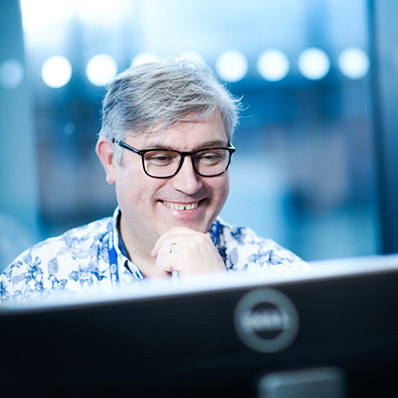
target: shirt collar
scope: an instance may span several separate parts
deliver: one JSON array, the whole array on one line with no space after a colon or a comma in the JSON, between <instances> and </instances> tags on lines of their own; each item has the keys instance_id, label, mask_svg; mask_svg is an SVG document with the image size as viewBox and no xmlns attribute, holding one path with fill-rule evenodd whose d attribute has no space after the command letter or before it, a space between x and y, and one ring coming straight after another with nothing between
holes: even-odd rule
<instances>
[{"instance_id":1,"label":"shirt collar","mask_svg":"<svg viewBox=\"0 0 398 398\"><path fill-rule=\"evenodd\" d=\"M117 256L117 260L119 267L122 271L123 269L122 274L127 274L131 276L136 280L140 280L145 278L140 270L130 259L119 230L119 222L121 214L121 211L119 207L117 207L114 212L112 219L112 223L114 242L113 242L116 252Z\"/></svg>"},{"instance_id":2,"label":"shirt collar","mask_svg":"<svg viewBox=\"0 0 398 398\"><path fill-rule=\"evenodd\" d=\"M115 245L119 250L122 255L128 259L129 257L128 253L120 233L119 227L120 223L119 224L121 213L120 209L121 208L117 207L114 213L113 218L113 228L115 239Z\"/></svg>"},{"instance_id":3,"label":"shirt collar","mask_svg":"<svg viewBox=\"0 0 398 398\"><path fill-rule=\"evenodd\" d=\"M114 211L112 219L112 223L114 242L113 242L119 258L120 253L121 254L128 258L127 252L122 239L119 231L119 227L118 227L121 214L120 208L118 206Z\"/></svg>"}]
</instances>

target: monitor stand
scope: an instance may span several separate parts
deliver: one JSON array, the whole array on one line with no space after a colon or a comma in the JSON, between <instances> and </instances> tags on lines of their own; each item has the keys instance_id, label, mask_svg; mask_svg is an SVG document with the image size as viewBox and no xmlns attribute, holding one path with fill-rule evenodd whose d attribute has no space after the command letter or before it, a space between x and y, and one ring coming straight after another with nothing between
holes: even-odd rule
<instances>
[{"instance_id":1,"label":"monitor stand","mask_svg":"<svg viewBox=\"0 0 398 398\"><path fill-rule=\"evenodd\" d=\"M324 367L320 368L304 369L270 373L261 377L258 383L258 391L257 398L315 398L319 397L326 398L345 398L345 389L344 374L342 370L334 367Z\"/></svg>"}]
</instances>

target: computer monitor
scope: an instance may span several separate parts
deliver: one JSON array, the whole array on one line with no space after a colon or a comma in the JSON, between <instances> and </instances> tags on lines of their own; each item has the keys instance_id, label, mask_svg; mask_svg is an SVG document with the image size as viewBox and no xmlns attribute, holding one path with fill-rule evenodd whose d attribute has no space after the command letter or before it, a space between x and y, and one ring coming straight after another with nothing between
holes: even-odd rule
<instances>
[{"instance_id":1,"label":"computer monitor","mask_svg":"<svg viewBox=\"0 0 398 398\"><path fill-rule=\"evenodd\" d=\"M2 304L0 311L1 352L0 357L0 396L101 396L246 397L288 398L293 397L380 397L397 390L396 375L398 368L398 256L376 256L362 258L312 263L312 270L302 275L254 275L206 276L183 282L158 282L132 292L119 292L113 296L87 298L76 301L18 305Z\"/></svg>"}]
</instances>

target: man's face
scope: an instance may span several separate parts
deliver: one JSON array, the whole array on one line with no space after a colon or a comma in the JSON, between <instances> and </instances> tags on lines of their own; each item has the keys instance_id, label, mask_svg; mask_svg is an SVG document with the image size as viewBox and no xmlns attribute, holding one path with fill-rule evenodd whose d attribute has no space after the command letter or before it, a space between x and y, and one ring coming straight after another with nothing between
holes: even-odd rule
<instances>
[{"instance_id":1,"label":"man's face","mask_svg":"<svg viewBox=\"0 0 398 398\"><path fill-rule=\"evenodd\" d=\"M124 149L121 165L116 165L114 169L117 199L121 210L121 230L124 239L150 251L159 236L174 226L180 226L187 227L200 232L207 232L215 218L221 210L227 197L229 188L228 172L216 177L201 177L194 171L190 157L185 157L183 165L177 174L173 177L162 179L153 178L146 175L143 169L141 156ZM204 120L195 122L182 122L174 124L161 133L153 135L128 136L124 139L126 143L138 149L166 148L181 151L193 151L213 146L227 146L228 140L220 114L216 113Z\"/></svg>"}]
</instances>

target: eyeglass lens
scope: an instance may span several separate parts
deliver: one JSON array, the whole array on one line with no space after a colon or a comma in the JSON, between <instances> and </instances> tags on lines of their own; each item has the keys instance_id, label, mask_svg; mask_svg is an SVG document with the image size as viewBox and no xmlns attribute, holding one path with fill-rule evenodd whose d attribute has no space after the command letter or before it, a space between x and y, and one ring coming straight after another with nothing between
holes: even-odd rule
<instances>
[{"instance_id":1,"label":"eyeglass lens","mask_svg":"<svg viewBox=\"0 0 398 398\"><path fill-rule=\"evenodd\" d=\"M168 150L155 150L144 153L144 167L147 174L156 177L166 177L174 175L177 171L182 161L182 156L180 153ZM230 158L230 152L226 149L206 149L208 150L199 151L194 154L193 157L194 166L198 173L204 176L212 176L223 173L228 166Z\"/></svg>"}]
</instances>

